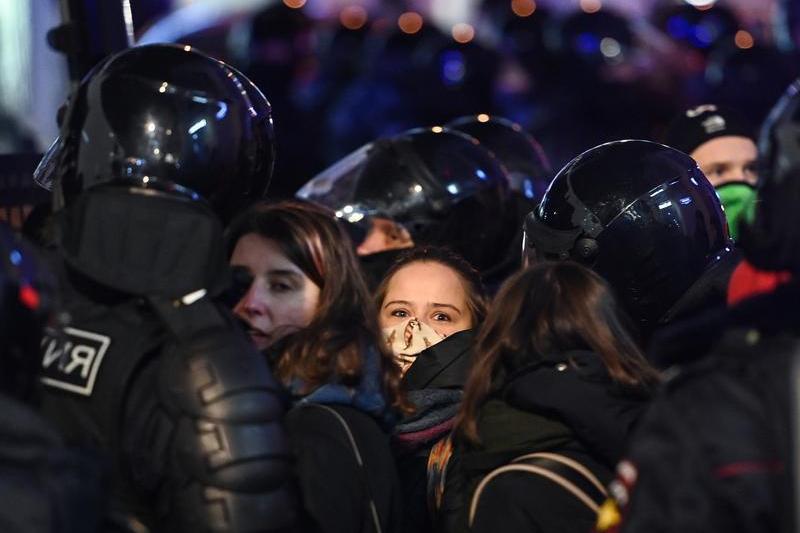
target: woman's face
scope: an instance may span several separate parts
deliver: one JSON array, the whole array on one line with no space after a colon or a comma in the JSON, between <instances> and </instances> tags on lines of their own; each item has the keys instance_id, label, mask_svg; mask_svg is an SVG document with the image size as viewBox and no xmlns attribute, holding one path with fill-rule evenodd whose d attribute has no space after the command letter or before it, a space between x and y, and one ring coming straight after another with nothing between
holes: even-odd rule
<instances>
[{"instance_id":1,"label":"woman's face","mask_svg":"<svg viewBox=\"0 0 800 533\"><path fill-rule=\"evenodd\" d=\"M418 261L407 265L396 271L389 281L385 297L381 305L379 319L382 328L391 327L413 317L427 324L440 334L447 335L474 327L472 317L467 304L467 294L459 274L452 269L440 263L431 261Z\"/></svg>"},{"instance_id":2,"label":"woman's face","mask_svg":"<svg viewBox=\"0 0 800 533\"><path fill-rule=\"evenodd\" d=\"M304 274L302 270L284 255L275 241L253 233L249 233L242 236L237 242L230 260L231 266L236 269L242 269L252 277L252 281L246 293L233 309L234 313L249 325L248 333L259 350L263 350L284 336L308 325L314 316L319 300L320 288Z\"/></svg>"}]
</instances>

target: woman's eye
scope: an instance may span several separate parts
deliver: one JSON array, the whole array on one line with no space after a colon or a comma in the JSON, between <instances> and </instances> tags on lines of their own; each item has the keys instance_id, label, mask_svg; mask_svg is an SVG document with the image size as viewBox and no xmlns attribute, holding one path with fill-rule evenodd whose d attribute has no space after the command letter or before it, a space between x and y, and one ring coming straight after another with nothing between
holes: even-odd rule
<instances>
[{"instance_id":1,"label":"woman's eye","mask_svg":"<svg viewBox=\"0 0 800 533\"><path fill-rule=\"evenodd\" d=\"M448 314L442 313L436 313L433 315L433 319L437 321L451 321L451 319Z\"/></svg>"},{"instance_id":2,"label":"woman's eye","mask_svg":"<svg viewBox=\"0 0 800 533\"><path fill-rule=\"evenodd\" d=\"M270 282L270 290L279 293L288 292L292 290L291 286L285 283L279 282Z\"/></svg>"},{"instance_id":3,"label":"woman's eye","mask_svg":"<svg viewBox=\"0 0 800 533\"><path fill-rule=\"evenodd\" d=\"M394 317L405 318L409 316L407 312L405 310L401 309L396 309L392 311L391 311L390 315Z\"/></svg>"}]
</instances>

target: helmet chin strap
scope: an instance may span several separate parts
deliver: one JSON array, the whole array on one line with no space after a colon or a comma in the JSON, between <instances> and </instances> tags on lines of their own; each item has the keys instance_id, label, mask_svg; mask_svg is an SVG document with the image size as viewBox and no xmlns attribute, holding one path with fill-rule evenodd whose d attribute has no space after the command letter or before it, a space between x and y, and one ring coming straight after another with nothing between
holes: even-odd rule
<instances>
[{"instance_id":1,"label":"helmet chin strap","mask_svg":"<svg viewBox=\"0 0 800 533\"><path fill-rule=\"evenodd\" d=\"M104 286L133 295L157 295L175 299L205 288L211 297L218 295L227 285L227 262L225 256L220 222L206 206L171 194L150 190L145 194L136 194L134 188L102 185L86 191L61 212L59 222L59 244L66 263L85 276Z\"/></svg>"}]
</instances>

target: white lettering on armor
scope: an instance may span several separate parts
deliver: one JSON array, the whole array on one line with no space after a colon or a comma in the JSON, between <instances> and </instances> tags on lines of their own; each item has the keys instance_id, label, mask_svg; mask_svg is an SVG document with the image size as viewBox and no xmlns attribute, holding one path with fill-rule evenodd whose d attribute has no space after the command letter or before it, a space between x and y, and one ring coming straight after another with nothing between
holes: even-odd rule
<instances>
[{"instance_id":1,"label":"white lettering on armor","mask_svg":"<svg viewBox=\"0 0 800 533\"><path fill-rule=\"evenodd\" d=\"M41 381L46 385L90 397L104 356L110 344L110 337L96 333L67 327L60 335L48 333L42 340L42 374Z\"/></svg>"}]
</instances>

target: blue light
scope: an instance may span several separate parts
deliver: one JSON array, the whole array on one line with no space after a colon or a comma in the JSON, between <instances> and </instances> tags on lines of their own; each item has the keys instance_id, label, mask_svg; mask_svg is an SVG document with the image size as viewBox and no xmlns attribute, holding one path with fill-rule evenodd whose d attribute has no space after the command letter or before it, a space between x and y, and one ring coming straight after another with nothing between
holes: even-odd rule
<instances>
[{"instance_id":1,"label":"blue light","mask_svg":"<svg viewBox=\"0 0 800 533\"><path fill-rule=\"evenodd\" d=\"M584 54L594 54L600 49L600 40L597 35L587 32L578 35L575 43L578 51Z\"/></svg>"},{"instance_id":2,"label":"blue light","mask_svg":"<svg viewBox=\"0 0 800 533\"><path fill-rule=\"evenodd\" d=\"M486 174L483 170L479 169L477 170L476 171L476 175L479 179L484 180L488 179Z\"/></svg>"},{"instance_id":3,"label":"blue light","mask_svg":"<svg viewBox=\"0 0 800 533\"><path fill-rule=\"evenodd\" d=\"M674 15L667 20L667 32L673 37L677 39L686 39L691 35L692 31L691 26L687 20L680 16Z\"/></svg>"},{"instance_id":4,"label":"blue light","mask_svg":"<svg viewBox=\"0 0 800 533\"><path fill-rule=\"evenodd\" d=\"M18 266L21 264L22 260L22 254L17 250L12 250L10 254L10 260L13 265Z\"/></svg>"},{"instance_id":5,"label":"blue light","mask_svg":"<svg viewBox=\"0 0 800 533\"><path fill-rule=\"evenodd\" d=\"M459 84L463 82L466 72L465 62L462 53L457 51L449 51L443 54L441 62L442 64L442 70L441 74L444 84L450 86Z\"/></svg>"},{"instance_id":6,"label":"blue light","mask_svg":"<svg viewBox=\"0 0 800 533\"><path fill-rule=\"evenodd\" d=\"M535 193L532 181L529 179L523 179L523 192L525 196L530 199L535 198Z\"/></svg>"},{"instance_id":7,"label":"blue light","mask_svg":"<svg viewBox=\"0 0 800 533\"><path fill-rule=\"evenodd\" d=\"M693 42L697 45L703 48L710 46L714 40L714 33L713 28L702 24L695 27L694 32L694 37Z\"/></svg>"},{"instance_id":8,"label":"blue light","mask_svg":"<svg viewBox=\"0 0 800 533\"><path fill-rule=\"evenodd\" d=\"M691 197L685 197L679 199L680 204L684 205L688 205L692 203L692 201Z\"/></svg>"}]
</instances>

